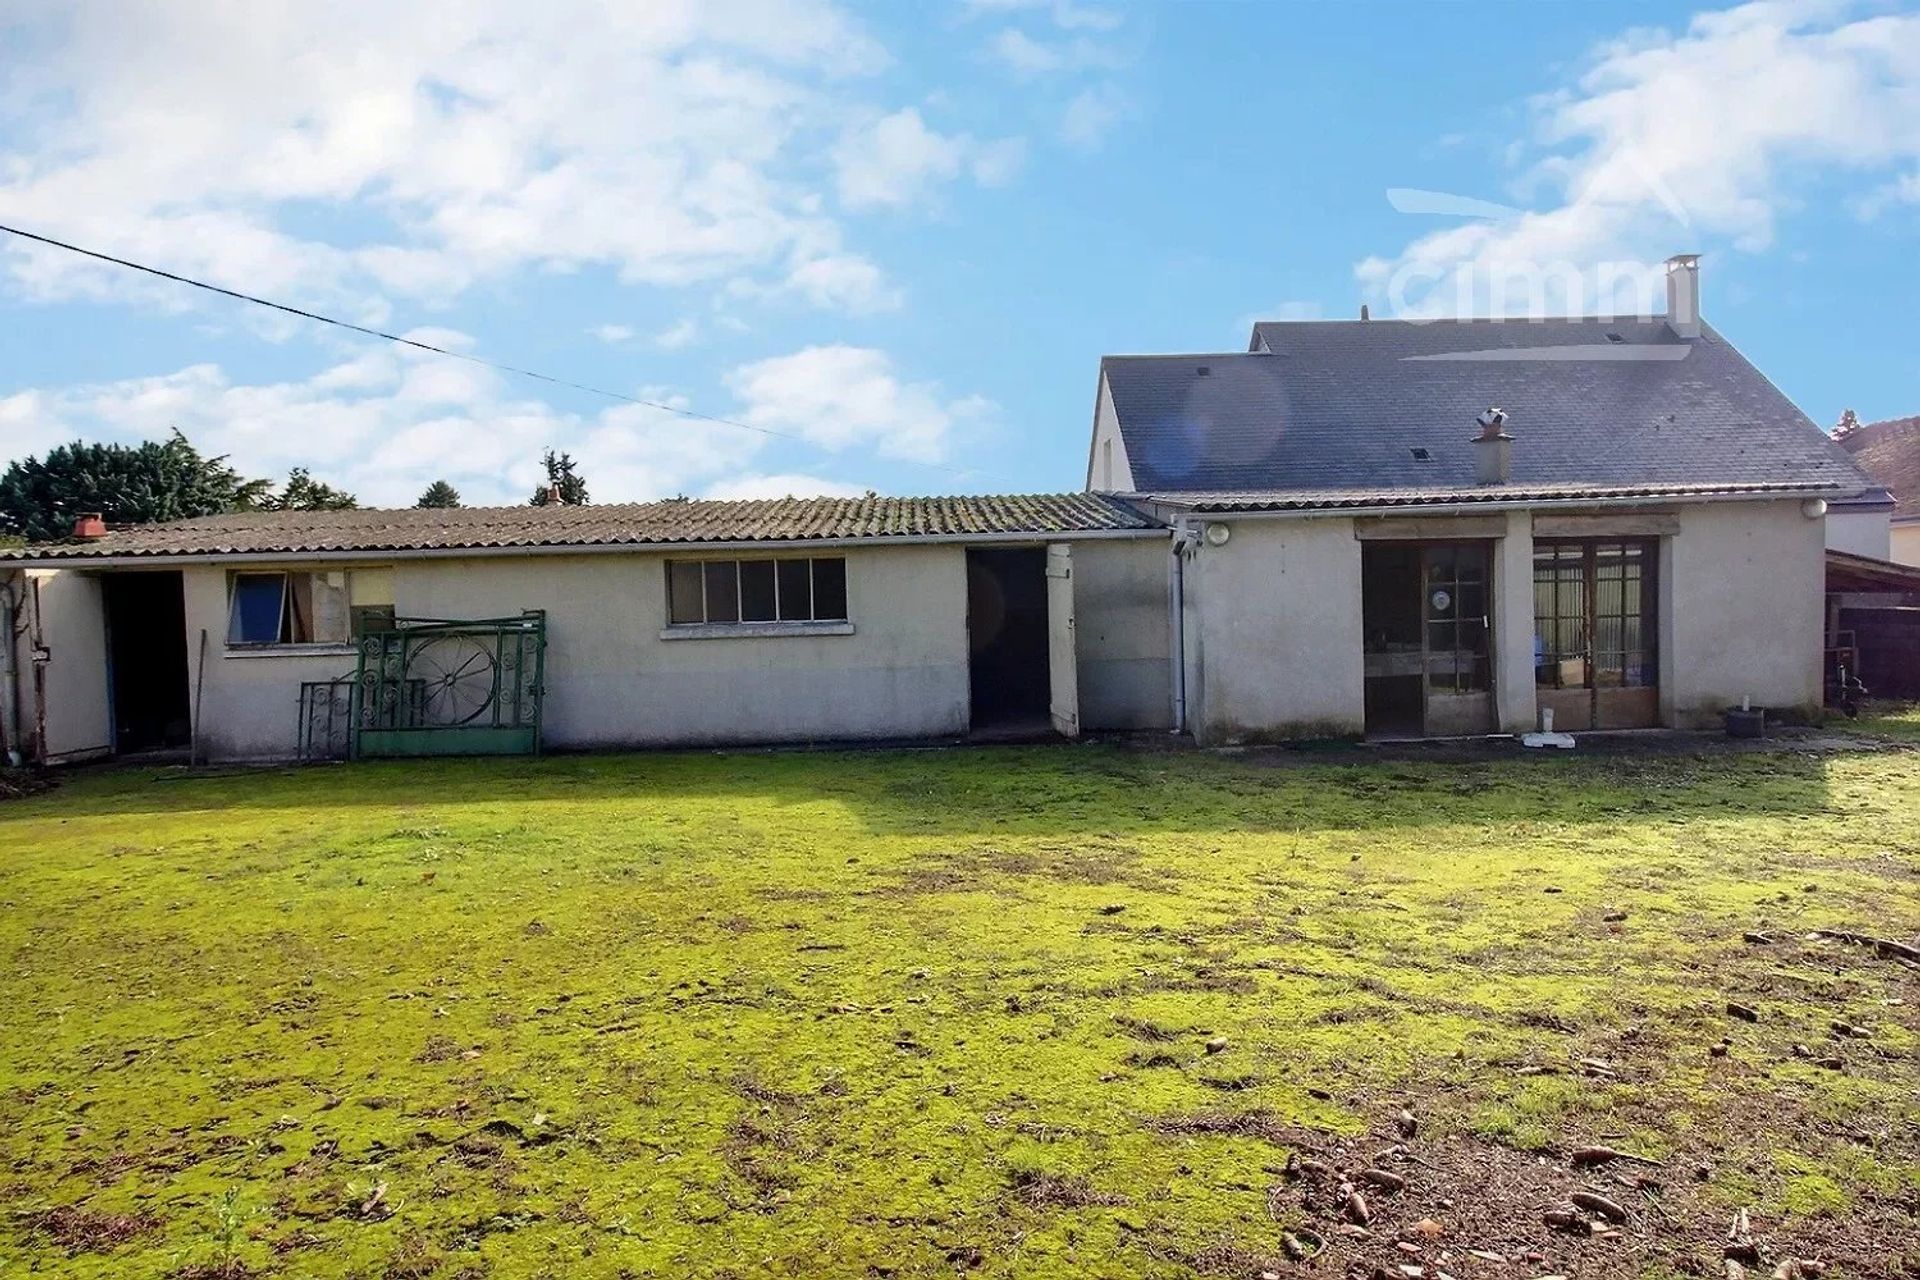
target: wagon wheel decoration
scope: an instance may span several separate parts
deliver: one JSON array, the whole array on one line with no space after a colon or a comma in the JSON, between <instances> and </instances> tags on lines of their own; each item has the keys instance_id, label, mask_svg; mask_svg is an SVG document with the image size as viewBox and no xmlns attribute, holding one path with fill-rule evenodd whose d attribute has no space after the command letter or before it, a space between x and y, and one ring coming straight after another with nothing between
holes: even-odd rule
<instances>
[{"instance_id":1,"label":"wagon wheel decoration","mask_svg":"<svg viewBox=\"0 0 1920 1280\"><path fill-rule=\"evenodd\" d=\"M488 714L496 702L496 658L489 648L476 643L470 636L424 639L407 657L407 676L420 687L422 720L432 725L465 725Z\"/></svg>"}]
</instances>

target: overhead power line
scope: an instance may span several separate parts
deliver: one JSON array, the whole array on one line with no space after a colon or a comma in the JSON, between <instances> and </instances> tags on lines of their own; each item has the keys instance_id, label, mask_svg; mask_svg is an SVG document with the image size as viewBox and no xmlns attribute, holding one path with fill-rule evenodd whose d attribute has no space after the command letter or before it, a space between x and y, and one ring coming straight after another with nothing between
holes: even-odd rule
<instances>
[{"instance_id":1,"label":"overhead power line","mask_svg":"<svg viewBox=\"0 0 1920 1280\"><path fill-rule=\"evenodd\" d=\"M0 232L114 265L305 319L533 380L687 418L793 441L815 448L820 447L802 435L630 395L455 350L271 300L98 251L1 223ZM916 465L963 477L994 474L917 460L906 460Z\"/></svg>"}]
</instances>

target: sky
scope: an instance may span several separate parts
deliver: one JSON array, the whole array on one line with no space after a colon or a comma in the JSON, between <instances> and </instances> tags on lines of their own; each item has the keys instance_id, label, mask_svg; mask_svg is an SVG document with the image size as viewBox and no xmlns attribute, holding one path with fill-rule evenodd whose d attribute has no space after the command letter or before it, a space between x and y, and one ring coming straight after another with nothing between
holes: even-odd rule
<instances>
[{"instance_id":1,"label":"sky","mask_svg":"<svg viewBox=\"0 0 1920 1280\"><path fill-rule=\"evenodd\" d=\"M303 466L373 505L408 505L437 477L475 504L526 501L546 446L572 452L596 502L675 496L1044 492L1081 488L1101 354L1244 349L1252 320L1405 316L1659 310L1643 297L1668 254L1702 253L1702 312L1820 425L1920 413L1920 8L1880 3L1756 3L1718 10L1649 3L1124 4L1107 0L649 0L644 4L217 3L212 0L0 0L0 222L552 377L737 423L716 423L408 349L0 236L0 459L39 453L63 441L159 438L174 428L256 476Z\"/></svg>"}]
</instances>

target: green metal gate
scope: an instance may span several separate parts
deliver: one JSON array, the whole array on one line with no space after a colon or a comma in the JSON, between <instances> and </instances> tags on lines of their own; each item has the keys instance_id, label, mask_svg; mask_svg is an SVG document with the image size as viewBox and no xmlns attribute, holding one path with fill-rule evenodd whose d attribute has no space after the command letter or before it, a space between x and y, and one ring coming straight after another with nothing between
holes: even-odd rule
<instances>
[{"instance_id":1,"label":"green metal gate","mask_svg":"<svg viewBox=\"0 0 1920 1280\"><path fill-rule=\"evenodd\" d=\"M395 619L392 628L361 637L353 697L352 758L538 753L544 694L545 613L536 609L512 618L469 620Z\"/></svg>"}]
</instances>

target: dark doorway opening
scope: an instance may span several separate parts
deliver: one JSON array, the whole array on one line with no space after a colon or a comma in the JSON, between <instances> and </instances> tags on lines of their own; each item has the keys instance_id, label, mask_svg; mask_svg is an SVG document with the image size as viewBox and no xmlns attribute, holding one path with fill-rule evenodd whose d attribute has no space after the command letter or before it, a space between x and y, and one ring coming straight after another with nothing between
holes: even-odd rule
<instances>
[{"instance_id":1,"label":"dark doorway opening","mask_svg":"<svg viewBox=\"0 0 1920 1280\"><path fill-rule=\"evenodd\" d=\"M1424 692L1422 628L1420 600L1421 564L1419 545L1403 543L1372 543L1363 547L1362 572L1364 655L1364 700L1365 730L1370 736L1421 737L1424 727Z\"/></svg>"},{"instance_id":2,"label":"dark doorway opening","mask_svg":"<svg viewBox=\"0 0 1920 1280\"><path fill-rule=\"evenodd\" d=\"M1364 687L1367 734L1381 737L1454 736L1486 733L1492 728L1490 555L1485 543L1372 543L1362 549Z\"/></svg>"},{"instance_id":3,"label":"dark doorway opening","mask_svg":"<svg viewBox=\"0 0 1920 1280\"><path fill-rule=\"evenodd\" d=\"M190 739L188 664L182 578L178 571L104 574L102 581L108 632L108 651L116 752L125 753L184 747Z\"/></svg>"},{"instance_id":4,"label":"dark doorway opening","mask_svg":"<svg viewBox=\"0 0 1920 1280\"><path fill-rule=\"evenodd\" d=\"M971 686L971 722L974 732L1045 734L1049 732L1049 651L1045 548L968 550L968 626Z\"/></svg>"}]
</instances>

